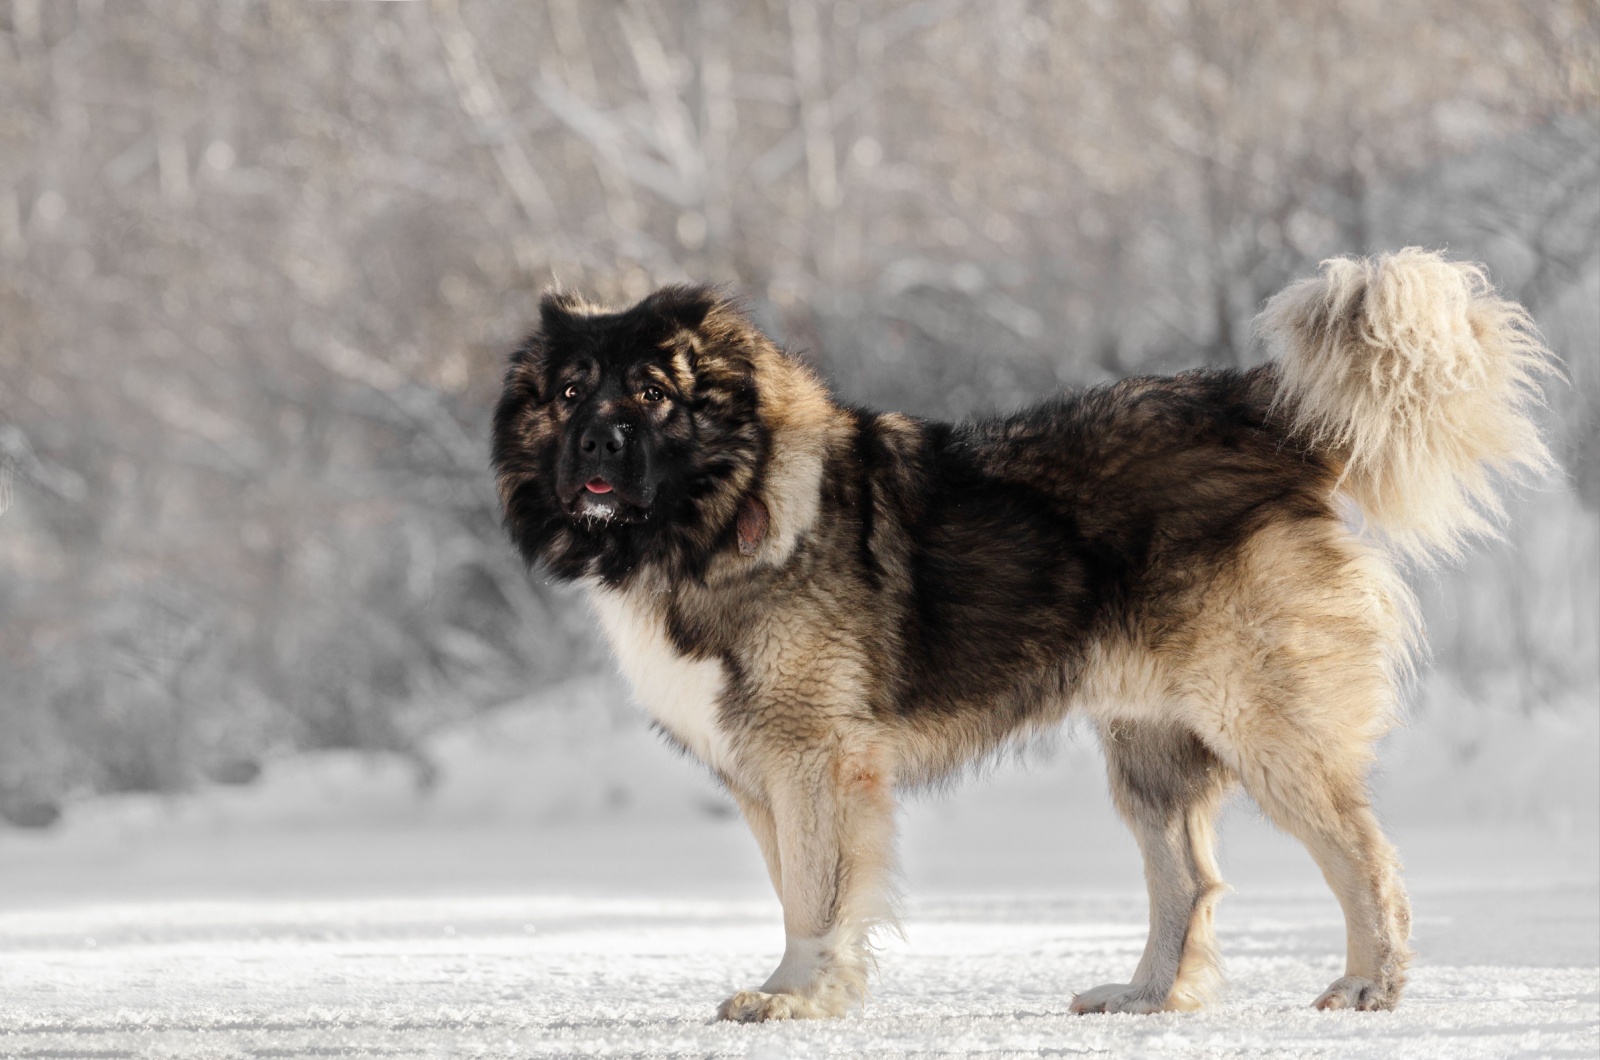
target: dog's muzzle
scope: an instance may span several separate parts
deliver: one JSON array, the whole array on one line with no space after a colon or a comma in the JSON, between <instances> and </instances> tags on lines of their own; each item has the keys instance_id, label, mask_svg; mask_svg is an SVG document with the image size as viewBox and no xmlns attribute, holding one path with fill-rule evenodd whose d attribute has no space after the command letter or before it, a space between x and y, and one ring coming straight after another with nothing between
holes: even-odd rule
<instances>
[{"instance_id":1,"label":"dog's muzzle","mask_svg":"<svg viewBox=\"0 0 1600 1060\"><path fill-rule=\"evenodd\" d=\"M637 435L637 427L622 420L596 418L578 431L568 449L563 474L559 475L558 494L572 515L587 519L637 521L654 502L656 490L648 448Z\"/></svg>"}]
</instances>

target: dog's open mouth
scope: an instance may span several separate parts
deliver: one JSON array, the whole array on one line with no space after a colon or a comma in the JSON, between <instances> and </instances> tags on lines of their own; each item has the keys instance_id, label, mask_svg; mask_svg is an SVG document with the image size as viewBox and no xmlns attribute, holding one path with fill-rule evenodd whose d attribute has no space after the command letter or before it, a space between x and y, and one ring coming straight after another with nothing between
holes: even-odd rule
<instances>
[{"instance_id":1,"label":"dog's open mouth","mask_svg":"<svg viewBox=\"0 0 1600 1060\"><path fill-rule=\"evenodd\" d=\"M619 486L603 477L596 476L584 482L567 503L569 511L574 518L590 523L637 522L645 518L648 506L630 490Z\"/></svg>"}]
</instances>

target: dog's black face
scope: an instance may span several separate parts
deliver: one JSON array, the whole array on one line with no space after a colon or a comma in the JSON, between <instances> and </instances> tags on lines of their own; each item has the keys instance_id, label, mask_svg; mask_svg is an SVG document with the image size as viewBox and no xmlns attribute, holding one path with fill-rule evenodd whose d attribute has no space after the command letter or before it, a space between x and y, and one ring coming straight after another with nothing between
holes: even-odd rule
<instances>
[{"instance_id":1,"label":"dog's black face","mask_svg":"<svg viewBox=\"0 0 1600 1060\"><path fill-rule=\"evenodd\" d=\"M639 357L616 349L616 336L601 334L592 341L575 344L554 376L553 388L561 431L555 482L556 494L571 515L594 522L646 520L668 476L663 455L680 420L686 417L685 402L670 380L669 367L658 357Z\"/></svg>"},{"instance_id":2,"label":"dog's black face","mask_svg":"<svg viewBox=\"0 0 1600 1060\"><path fill-rule=\"evenodd\" d=\"M541 328L514 353L494 425L494 462L508 529L526 558L561 577L595 576L615 585L643 566L662 563L683 574L698 569L730 531L738 504L757 479L766 449L753 380L753 345L766 341L738 312L706 288L664 288L627 310L613 313L590 310L569 296L549 295L541 306Z\"/></svg>"}]
</instances>

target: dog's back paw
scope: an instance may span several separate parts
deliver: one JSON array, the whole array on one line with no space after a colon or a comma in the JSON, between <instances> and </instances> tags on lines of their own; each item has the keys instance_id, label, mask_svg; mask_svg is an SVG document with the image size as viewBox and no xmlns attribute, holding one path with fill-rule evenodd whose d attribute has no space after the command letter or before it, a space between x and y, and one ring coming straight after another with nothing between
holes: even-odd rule
<instances>
[{"instance_id":1,"label":"dog's back paw","mask_svg":"<svg viewBox=\"0 0 1600 1060\"><path fill-rule=\"evenodd\" d=\"M1167 996L1153 996L1144 988L1128 984L1105 984L1075 995L1069 1007L1074 1014L1111 1013L1146 1014L1168 1010Z\"/></svg>"},{"instance_id":2,"label":"dog's back paw","mask_svg":"<svg viewBox=\"0 0 1600 1060\"><path fill-rule=\"evenodd\" d=\"M1340 1010L1347 1009L1361 1011L1393 1010L1399 1001L1399 990L1391 988L1387 989L1370 979L1358 976L1345 976L1332 983L1328 989L1313 1002L1313 1007L1319 1010Z\"/></svg>"},{"instance_id":3,"label":"dog's back paw","mask_svg":"<svg viewBox=\"0 0 1600 1060\"><path fill-rule=\"evenodd\" d=\"M828 1018L840 1014L809 998L794 994L747 990L736 993L718 1008L717 1020L745 1023L765 1022L771 1020Z\"/></svg>"}]
</instances>

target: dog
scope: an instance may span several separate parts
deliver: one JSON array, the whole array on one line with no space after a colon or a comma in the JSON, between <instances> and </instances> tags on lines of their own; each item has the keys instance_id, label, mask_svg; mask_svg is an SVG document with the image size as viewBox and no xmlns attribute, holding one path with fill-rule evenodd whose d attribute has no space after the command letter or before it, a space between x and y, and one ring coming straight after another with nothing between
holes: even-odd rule
<instances>
[{"instance_id":1,"label":"dog","mask_svg":"<svg viewBox=\"0 0 1600 1060\"><path fill-rule=\"evenodd\" d=\"M507 531L524 558L556 579L583 584L623 672L664 735L713 771L747 818L782 904L787 946L766 983L726 999L717 1015L737 1021L840 1016L865 999L872 929L889 921L896 792L947 778L1078 713L1091 721L1104 748L1114 803L1141 846L1149 888L1149 940L1131 980L1075 994L1074 1013L1195 1010L1220 984L1212 911L1223 887L1214 854L1214 823L1224 796L1241 786L1276 825L1305 843L1338 898L1348 923L1346 972L1313 1002L1318 1009L1393 1009L1407 979L1410 913L1396 855L1370 808L1367 774L1419 641L1415 604L1400 570L1456 556L1471 537L1494 532L1497 478L1551 466L1531 416L1553 361L1524 309L1496 294L1482 269L1414 248L1372 259L1336 259L1268 301L1256 324L1277 359L1247 370L1198 369L1071 392L1010 415L952 425L847 406L715 288L671 285L617 311L557 289L543 296L538 329L514 351L493 423L493 464Z\"/></svg>"}]
</instances>

